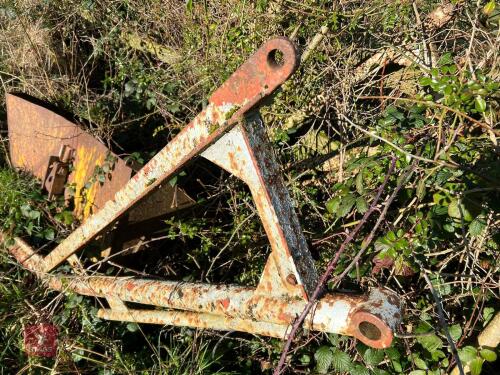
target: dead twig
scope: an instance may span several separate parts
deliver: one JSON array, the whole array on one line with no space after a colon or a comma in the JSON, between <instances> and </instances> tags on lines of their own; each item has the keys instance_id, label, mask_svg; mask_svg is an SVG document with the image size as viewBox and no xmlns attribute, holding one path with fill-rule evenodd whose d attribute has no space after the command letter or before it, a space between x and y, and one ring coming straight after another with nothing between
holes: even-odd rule
<instances>
[{"instance_id":1,"label":"dead twig","mask_svg":"<svg viewBox=\"0 0 500 375\"><path fill-rule=\"evenodd\" d=\"M427 274L424 271L422 274L431 291L433 297L436 303L439 320L441 327L444 332L451 349L453 355L458 367L460 375L465 375L464 369L458 354L456 346L449 332L448 325L444 316L444 313L440 297L439 297L438 293L433 286Z\"/></svg>"},{"instance_id":2,"label":"dead twig","mask_svg":"<svg viewBox=\"0 0 500 375\"><path fill-rule=\"evenodd\" d=\"M387 213L389 208L401 189L403 187L415 170L416 166L415 161L409 168L409 169L393 191L387 200L382 211L379 216L372 230L363 242L361 248L351 262L341 274L335 277L334 283L338 284L357 263L371 243L380 225L384 219Z\"/></svg>"},{"instance_id":3,"label":"dead twig","mask_svg":"<svg viewBox=\"0 0 500 375\"><path fill-rule=\"evenodd\" d=\"M309 313L320 295L323 291L326 284L336 266L338 261L346 248L353 240L375 210L383 191L389 180L394 170L397 158L393 155L389 169L382 184L378 189L375 197L370 207L355 228L344 241L335 255L329 262L325 271L321 277L309 301L300 315L295 321L292 327L285 344L278 364L274 371L274 375L278 375L281 374L286 360L286 357L290 349L292 341L297 333L306 317Z\"/></svg>"}]
</instances>

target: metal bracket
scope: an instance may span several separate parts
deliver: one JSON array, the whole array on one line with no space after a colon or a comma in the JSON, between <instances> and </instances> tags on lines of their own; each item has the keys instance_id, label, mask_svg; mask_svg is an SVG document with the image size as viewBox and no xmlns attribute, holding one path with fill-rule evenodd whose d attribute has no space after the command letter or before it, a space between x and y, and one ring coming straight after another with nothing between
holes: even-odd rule
<instances>
[{"instance_id":1,"label":"metal bracket","mask_svg":"<svg viewBox=\"0 0 500 375\"><path fill-rule=\"evenodd\" d=\"M70 164L74 157L75 150L66 145L62 145L58 156L51 156L49 159L47 170L42 184L44 188L48 193L49 199L55 196L64 194L65 187L70 170Z\"/></svg>"},{"instance_id":2,"label":"metal bracket","mask_svg":"<svg viewBox=\"0 0 500 375\"><path fill-rule=\"evenodd\" d=\"M109 308L100 310L99 316L106 319L150 323L181 325L205 328L237 330L277 337L285 337L289 326L304 308L318 281L318 275L290 197L272 149L266 137L264 126L255 106L282 84L296 70L298 57L293 44L285 38L277 38L266 43L252 56L210 97L207 107L170 142L79 227L45 257L40 256L28 245L19 239L9 250L20 262L47 281L50 287L57 290L69 290L86 295L105 298L109 301ZM239 286L186 283L119 277L92 276L88 277L48 274L55 268L86 245L131 209L138 206L163 182L173 177L188 163L198 156L204 157L236 176L248 185L271 246L271 252L259 283L255 288ZM368 295L356 296L337 294L326 294L317 302L306 320L306 327L311 329L354 336L370 346L383 349L391 344L393 332L401 318L399 298L386 290L374 289ZM160 307L164 310L135 309L128 308L127 302ZM277 51L281 52L283 58L277 61Z\"/></svg>"}]
</instances>

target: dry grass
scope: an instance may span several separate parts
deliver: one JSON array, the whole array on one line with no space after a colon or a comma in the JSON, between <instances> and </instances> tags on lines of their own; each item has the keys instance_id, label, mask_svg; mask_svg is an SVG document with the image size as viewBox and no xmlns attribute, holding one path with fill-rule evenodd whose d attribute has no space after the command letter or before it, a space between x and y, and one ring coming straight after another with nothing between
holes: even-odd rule
<instances>
[{"instance_id":1,"label":"dry grass","mask_svg":"<svg viewBox=\"0 0 500 375\"><path fill-rule=\"evenodd\" d=\"M475 341L489 310L498 311L499 184L498 180L499 88L484 93L475 90L474 95L484 97L487 111L476 111L474 103L444 101L445 95L420 83L435 68L443 69L440 60L450 54L454 73L437 73L458 78L452 90L461 90L470 82L481 81L481 69L487 83L500 80L499 35L476 2L402 1L267 1L194 1L190 12L181 1L55 1L49 3L0 1L0 77L4 91L18 90L51 102L77 115L82 125L122 155L138 151L145 160L160 148L201 109L207 96L265 40L276 34L292 37L302 51L309 50L298 71L262 112L319 268L326 264L362 215L362 202L341 208L353 197L369 203L394 154L398 159L395 175L403 175L410 162L417 160L415 172L392 205L375 238L354 271L343 280L342 287L363 289L382 284L398 292L406 303L405 320L395 347L405 374L417 369L415 355L437 374L451 370L454 359L446 341L445 331L438 326L438 311L424 273L440 295L449 326L462 329L456 346L477 346ZM76 306L91 308L92 303L56 296L46 301L41 291L29 299L50 307L53 319L71 315L63 325L70 340L62 361L84 371L92 360L72 363L79 346L86 348L88 357L99 358L96 368L108 366L118 372L131 372L148 367L157 372L201 371L203 359L215 360L214 368L247 373L265 372L275 364L281 349L280 342L241 335L229 339L187 330L157 330L146 328L142 332L128 333L117 325L92 322L78 346L75 331L90 314L65 312ZM185 180L197 184L194 171L209 181L204 186L207 202L200 218L193 221L173 218L166 227L177 248L194 256L170 257L146 271L156 274L203 279L208 265L216 270L211 280L256 283L269 247L248 193L239 181L200 163ZM312 372L315 368L314 352L320 345L330 345L327 336L307 337L309 345L298 347L289 360L292 372ZM365 367L396 373L394 361L387 352L378 364L367 363L362 346L350 340L335 344ZM445 358L433 359L415 330L425 321L431 324ZM358 253L369 228L353 244L339 261L339 274ZM394 234L403 245L387 263L379 258ZM9 264L17 276L0 278L0 284L16 285L27 276ZM136 339L145 346L141 360L126 347ZM215 352L222 348L222 357L211 357L203 351L208 347ZM471 211L472 221L456 213L454 208ZM399 184L396 176L390 180L386 195ZM9 367L16 354L23 358L19 348L9 353ZM411 117L421 108L422 125ZM19 324L11 321L11 331L19 332ZM217 256L221 247L235 249ZM34 317L25 307L28 321ZM103 268L115 266L103 261Z\"/></svg>"}]
</instances>

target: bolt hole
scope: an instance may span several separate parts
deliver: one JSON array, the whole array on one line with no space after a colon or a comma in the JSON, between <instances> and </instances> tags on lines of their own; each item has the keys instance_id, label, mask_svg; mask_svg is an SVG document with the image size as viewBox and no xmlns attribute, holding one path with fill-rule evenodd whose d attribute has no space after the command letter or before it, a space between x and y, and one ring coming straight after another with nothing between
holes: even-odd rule
<instances>
[{"instance_id":1,"label":"bolt hole","mask_svg":"<svg viewBox=\"0 0 500 375\"><path fill-rule=\"evenodd\" d=\"M377 326L372 323L367 321L364 321L360 323L358 327L360 332L366 337L371 340L376 340L380 339L381 335L381 331L380 330Z\"/></svg>"},{"instance_id":2,"label":"bolt hole","mask_svg":"<svg viewBox=\"0 0 500 375\"><path fill-rule=\"evenodd\" d=\"M295 276L296 275L290 274L286 277L286 281L290 284L293 285L297 285L297 280Z\"/></svg>"},{"instance_id":3,"label":"bolt hole","mask_svg":"<svg viewBox=\"0 0 500 375\"><path fill-rule=\"evenodd\" d=\"M272 68L278 68L283 66L285 61L283 52L277 49L274 49L269 52L267 59L268 65Z\"/></svg>"}]
</instances>

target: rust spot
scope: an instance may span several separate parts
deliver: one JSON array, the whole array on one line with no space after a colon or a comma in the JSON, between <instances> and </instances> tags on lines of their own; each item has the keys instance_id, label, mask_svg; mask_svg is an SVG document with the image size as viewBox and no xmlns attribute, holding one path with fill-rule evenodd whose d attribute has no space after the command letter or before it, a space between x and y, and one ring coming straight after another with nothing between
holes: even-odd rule
<instances>
[{"instance_id":1,"label":"rust spot","mask_svg":"<svg viewBox=\"0 0 500 375\"><path fill-rule=\"evenodd\" d=\"M297 285L297 280L295 276L296 275L290 274L286 277L287 284L288 283L292 285Z\"/></svg>"},{"instance_id":2,"label":"rust spot","mask_svg":"<svg viewBox=\"0 0 500 375\"><path fill-rule=\"evenodd\" d=\"M389 294L387 300L388 298L388 302L394 305L399 305L399 301L397 297L392 294Z\"/></svg>"},{"instance_id":3,"label":"rust spot","mask_svg":"<svg viewBox=\"0 0 500 375\"><path fill-rule=\"evenodd\" d=\"M291 322L293 319L293 317L286 313L282 312L278 315L278 319L283 322L287 324Z\"/></svg>"},{"instance_id":4,"label":"rust spot","mask_svg":"<svg viewBox=\"0 0 500 375\"><path fill-rule=\"evenodd\" d=\"M223 307L223 308L227 310L230 304L230 299L228 298L224 298L226 299L219 300L219 302Z\"/></svg>"}]
</instances>

